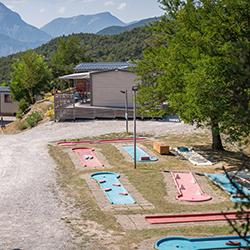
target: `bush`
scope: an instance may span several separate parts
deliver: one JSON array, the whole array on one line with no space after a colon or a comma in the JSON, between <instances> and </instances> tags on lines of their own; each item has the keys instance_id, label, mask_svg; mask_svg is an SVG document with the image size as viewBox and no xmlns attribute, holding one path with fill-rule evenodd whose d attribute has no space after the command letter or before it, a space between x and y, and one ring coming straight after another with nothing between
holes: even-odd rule
<instances>
[{"instance_id":1,"label":"bush","mask_svg":"<svg viewBox=\"0 0 250 250\"><path fill-rule=\"evenodd\" d=\"M24 130L28 128L29 126L26 121L19 121L17 125L18 129L20 130Z\"/></svg>"},{"instance_id":2,"label":"bush","mask_svg":"<svg viewBox=\"0 0 250 250\"><path fill-rule=\"evenodd\" d=\"M43 119L42 114L38 112L32 112L32 114L27 117L26 120L26 121L30 127L35 127L38 123L40 121Z\"/></svg>"},{"instance_id":3,"label":"bush","mask_svg":"<svg viewBox=\"0 0 250 250\"><path fill-rule=\"evenodd\" d=\"M54 118L55 113L54 115L54 110L53 106L51 107L49 107L49 108L45 114L46 117L50 118L50 120L53 120Z\"/></svg>"},{"instance_id":4,"label":"bush","mask_svg":"<svg viewBox=\"0 0 250 250\"><path fill-rule=\"evenodd\" d=\"M22 118L23 113L28 109L29 105L29 104L25 99L21 99L19 103L19 105L18 109L17 114L16 113L17 118Z\"/></svg>"}]
</instances>

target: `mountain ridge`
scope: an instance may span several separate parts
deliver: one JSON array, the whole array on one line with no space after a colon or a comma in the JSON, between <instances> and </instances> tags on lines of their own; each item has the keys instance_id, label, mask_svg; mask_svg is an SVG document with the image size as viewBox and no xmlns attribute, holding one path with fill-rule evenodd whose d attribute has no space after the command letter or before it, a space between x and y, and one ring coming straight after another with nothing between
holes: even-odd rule
<instances>
[{"instance_id":1,"label":"mountain ridge","mask_svg":"<svg viewBox=\"0 0 250 250\"><path fill-rule=\"evenodd\" d=\"M48 34L29 24L24 21L19 14L13 11L6 6L0 2L0 33L1 37L0 44L0 56L6 56L10 54L22 51L31 48L33 48L49 41L52 38Z\"/></svg>"},{"instance_id":2,"label":"mountain ridge","mask_svg":"<svg viewBox=\"0 0 250 250\"><path fill-rule=\"evenodd\" d=\"M53 37L56 37L64 35L68 35L78 33L96 33L101 30L107 27L115 25L123 26L126 24L109 12L102 12L100 13L88 15L81 15L70 17L64 18L60 17L53 20L47 24L42 27L41 30L49 34Z\"/></svg>"},{"instance_id":3,"label":"mountain ridge","mask_svg":"<svg viewBox=\"0 0 250 250\"><path fill-rule=\"evenodd\" d=\"M132 22L125 26L111 26L103 29L97 32L98 35L116 35L121 33L127 31L131 30L135 28L144 26L149 24L155 21L159 20L159 17L153 17L151 18L143 19L141 20Z\"/></svg>"}]
</instances>

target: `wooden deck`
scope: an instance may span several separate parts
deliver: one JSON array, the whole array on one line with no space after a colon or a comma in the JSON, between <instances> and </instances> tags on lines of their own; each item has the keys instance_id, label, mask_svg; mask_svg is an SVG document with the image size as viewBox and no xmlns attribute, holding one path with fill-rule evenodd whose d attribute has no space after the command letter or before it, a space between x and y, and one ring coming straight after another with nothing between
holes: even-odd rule
<instances>
[{"instance_id":1,"label":"wooden deck","mask_svg":"<svg viewBox=\"0 0 250 250\"><path fill-rule=\"evenodd\" d=\"M66 120L85 119L112 119L125 118L125 112L124 108L118 108L102 107L90 106L89 104L85 104L81 105L76 104L75 107L73 105L69 105L68 107L64 109L60 116L60 121ZM128 118L133 118L133 110L129 108L128 114Z\"/></svg>"}]
</instances>

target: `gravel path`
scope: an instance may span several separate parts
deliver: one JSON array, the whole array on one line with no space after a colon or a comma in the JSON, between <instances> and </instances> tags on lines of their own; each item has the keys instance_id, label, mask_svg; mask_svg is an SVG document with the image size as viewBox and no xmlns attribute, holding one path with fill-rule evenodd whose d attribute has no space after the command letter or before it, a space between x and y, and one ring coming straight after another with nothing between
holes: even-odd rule
<instances>
[{"instance_id":1,"label":"gravel path","mask_svg":"<svg viewBox=\"0 0 250 250\"><path fill-rule=\"evenodd\" d=\"M48 142L66 138L74 138L88 136L92 136L114 132L122 132L124 129L124 121L89 121L91 122L67 123L56 123L51 122L45 123L31 130L15 135L0 135L0 242L0 249L20 249L24 250L29 249L35 250L40 249L52 250L57 249L73 249L71 232L61 219L65 214L65 209L58 200L58 192L55 181L55 174L54 172L55 164L49 156L47 146ZM138 126L138 132L152 133L159 135L170 133L190 133L195 131L193 127L181 124L147 121L143 122L139 121Z\"/></svg>"}]
</instances>

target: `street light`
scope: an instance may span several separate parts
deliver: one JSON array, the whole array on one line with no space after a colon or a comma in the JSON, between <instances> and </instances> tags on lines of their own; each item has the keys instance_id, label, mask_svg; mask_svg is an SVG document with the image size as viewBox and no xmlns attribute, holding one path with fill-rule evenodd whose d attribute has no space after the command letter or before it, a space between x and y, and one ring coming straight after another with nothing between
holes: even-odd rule
<instances>
[{"instance_id":1,"label":"street light","mask_svg":"<svg viewBox=\"0 0 250 250\"><path fill-rule=\"evenodd\" d=\"M138 90L138 86L134 86L132 87L133 95L133 102L134 110L133 114L134 128L134 134L133 138L134 146L134 169L136 169L136 163L137 165L136 158L136 94L138 93L136 93Z\"/></svg>"},{"instance_id":2,"label":"street light","mask_svg":"<svg viewBox=\"0 0 250 250\"><path fill-rule=\"evenodd\" d=\"M125 91L121 90L120 92L123 94L125 94L125 113L126 127L126 132L128 135L128 92L126 89Z\"/></svg>"}]
</instances>

